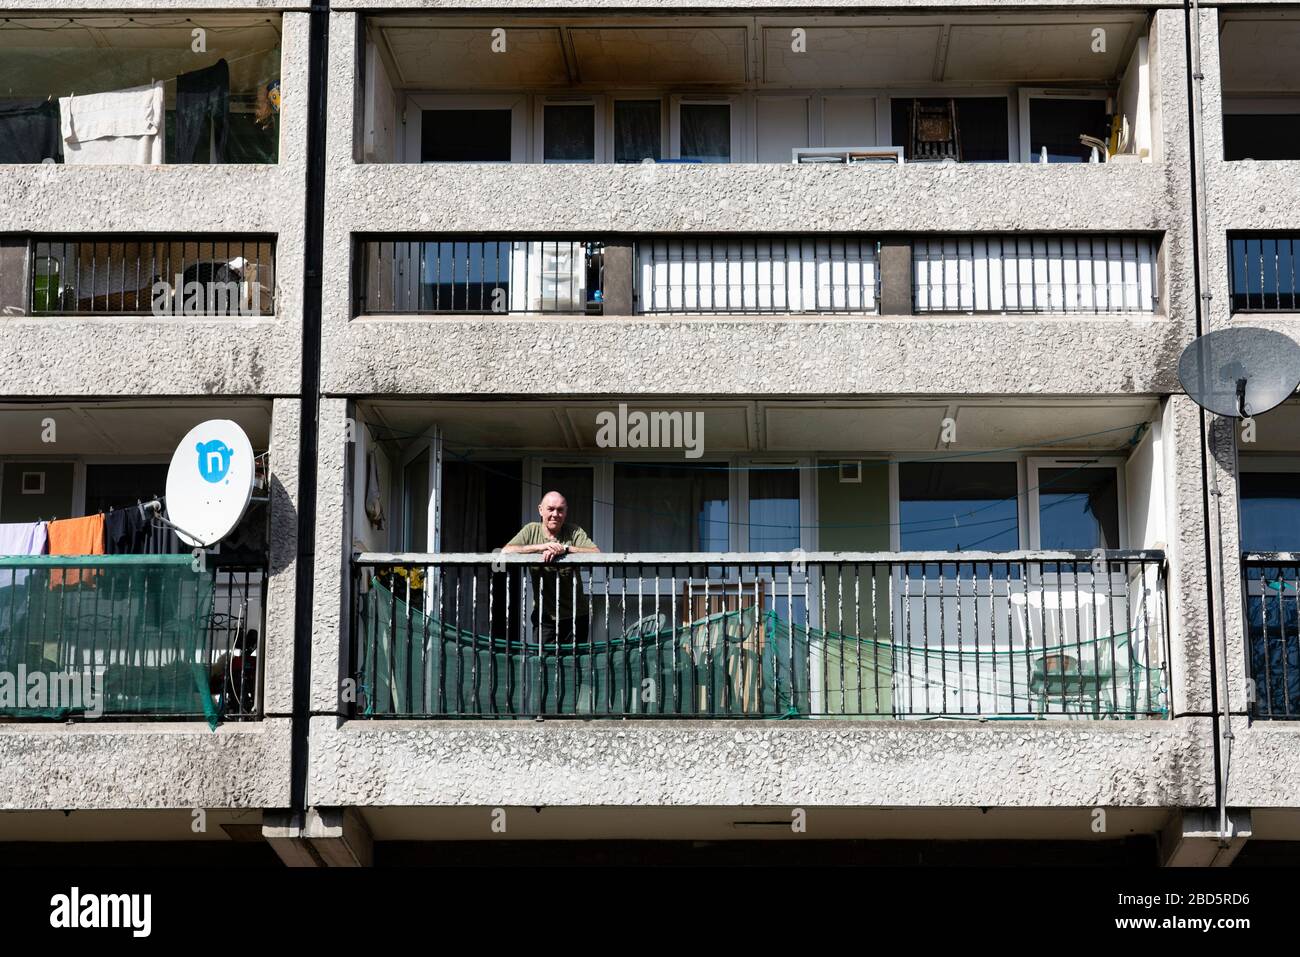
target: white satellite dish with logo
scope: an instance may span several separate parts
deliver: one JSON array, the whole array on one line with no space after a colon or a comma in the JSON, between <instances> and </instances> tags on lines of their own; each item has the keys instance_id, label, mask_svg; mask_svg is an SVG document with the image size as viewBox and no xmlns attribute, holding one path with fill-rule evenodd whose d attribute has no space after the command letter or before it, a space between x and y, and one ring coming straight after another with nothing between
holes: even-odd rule
<instances>
[{"instance_id":1,"label":"white satellite dish with logo","mask_svg":"<svg viewBox=\"0 0 1300 957\"><path fill-rule=\"evenodd\" d=\"M240 521L250 501L254 480L254 458L250 440L235 421L219 419L204 422L188 432L173 455L166 482L166 505L169 519L180 539L191 546L206 547L213 545L231 532Z\"/></svg>"}]
</instances>

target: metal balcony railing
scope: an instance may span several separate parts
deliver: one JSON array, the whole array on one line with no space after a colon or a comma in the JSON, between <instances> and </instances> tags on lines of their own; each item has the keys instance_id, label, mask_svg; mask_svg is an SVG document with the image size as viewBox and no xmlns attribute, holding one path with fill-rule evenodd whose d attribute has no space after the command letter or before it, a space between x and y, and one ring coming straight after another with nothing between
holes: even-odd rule
<instances>
[{"instance_id":1,"label":"metal balcony railing","mask_svg":"<svg viewBox=\"0 0 1300 957\"><path fill-rule=\"evenodd\" d=\"M1242 565L1250 674L1254 683L1255 695L1252 711L1255 718L1300 719L1300 560L1288 554L1247 553L1243 556Z\"/></svg>"},{"instance_id":2,"label":"metal balcony railing","mask_svg":"<svg viewBox=\"0 0 1300 957\"><path fill-rule=\"evenodd\" d=\"M30 243L27 311L29 315L74 317L108 315L226 317L274 315L275 305L275 243L268 238L245 236L165 236L103 235L37 238Z\"/></svg>"},{"instance_id":3,"label":"metal balcony railing","mask_svg":"<svg viewBox=\"0 0 1300 957\"><path fill-rule=\"evenodd\" d=\"M457 236L363 239L358 244L357 266L358 310L360 314L483 314L601 314L603 301L603 243L579 240L524 237L501 238L461 235Z\"/></svg>"},{"instance_id":4,"label":"metal balcony railing","mask_svg":"<svg viewBox=\"0 0 1300 957\"><path fill-rule=\"evenodd\" d=\"M1153 237L1139 236L1013 234L1004 236L933 236L913 241L913 289L915 313L998 314L1065 313L1097 314L1154 312L1158 299L1156 279L1157 242Z\"/></svg>"},{"instance_id":5,"label":"metal balcony railing","mask_svg":"<svg viewBox=\"0 0 1300 957\"><path fill-rule=\"evenodd\" d=\"M352 562L352 656L359 717L500 717L511 716L795 718L800 717L1139 718L1168 714L1167 641L1163 552L623 554L572 555L551 566L521 555L358 554Z\"/></svg>"},{"instance_id":6,"label":"metal balcony railing","mask_svg":"<svg viewBox=\"0 0 1300 957\"><path fill-rule=\"evenodd\" d=\"M1229 237L1231 299L1233 312L1300 312L1300 288L1296 258L1300 250L1300 233Z\"/></svg>"},{"instance_id":7,"label":"metal balcony railing","mask_svg":"<svg viewBox=\"0 0 1300 957\"><path fill-rule=\"evenodd\" d=\"M879 244L875 238L860 236L718 236L643 239L636 242L636 311L645 314L800 314L877 313L880 295Z\"/></svg>"},{"instance_id":8,"label":"metal balcony railing","mask_svg":"<svg viewBox=\"0 0 1300 957\"><path fill-rule=\"evenodd\" d=\"M228 565L196 569L194 557L185 555L0 556L0 718L205 718L210 722L258 716L261 707L258 665L265 604L266 570L264 565ZM3 691L7 679L12 695Z\"/></svg>"}]
</instances>

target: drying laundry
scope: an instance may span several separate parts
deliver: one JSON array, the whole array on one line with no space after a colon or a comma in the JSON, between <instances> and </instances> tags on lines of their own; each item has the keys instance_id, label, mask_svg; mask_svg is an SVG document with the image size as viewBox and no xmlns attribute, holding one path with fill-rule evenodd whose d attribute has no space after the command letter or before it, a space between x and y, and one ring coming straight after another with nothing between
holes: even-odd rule
<instances>
[{"instance_id":1,"label":"drying laundry","mask_svg":"<svg viewBox=\"0 0 1300 957\"><path fill-rule=\"evenodd\" d=\"M165 114L163 83L156 83L100 94L60 97L59 104L65 162L69 164L161 164L163 160Z\"/></svg>"},{"instance_id":2,"label":"drying laundry","mask_svg":"<svg viewBox=\"0 0 1300 957\"><path fill-rule=\"evenodd\" d=\"M223 58L211 67L177 76L175 143L175 163L193 163L200 143L211 129L213 162L224 162L229 121L229 69Z\"/></svg>"},{"instance_id":3,"label":"drying laundry","mask_svg":"<svg viewBox=\"0 0 1300 957\"><path fill-rule=\"evenodd\" d=\"M46 522L35 522L34 523L0 524L0 556L28 556L44 554L47 542ZM22 584L30 573L28 569L0 569L0 588Z\"/></svg>"},{"instance_id":4,"label":"drying laundry","mask_svg":"<svg viewBox=\"0 0 1300 957\"><path fill-rule=\"evenodd\" d=\"M79 556L104 555L104 515L97 514L88 517L50 522L47 527L49 555ZM98 572L94 568L80 569L56 569L50 571L50 588L62 585L92 584Z\"/></svg>"},{"instance_id":5,"label":"drying laundry","mask_svg":"<svg viewBox=\"0 0 1300 957\"><path fill-rule=\"evenodd\" d=\"M136 506L113 510L104 517L104 553L111 555L137 555L146 553L150 526L141 507Z\"/></svg>"},{"instance_id":6,"label":"drying laundry","mask_svg":"<svg viewBox=\"0 0 1300 957\"><path fill-rule=\"evenodd\" d=\"M62 157L59 108L55 101L42 99L0 103L0 163L39 163L48 160L57 162Z\"/></svg>"}]
</instances>

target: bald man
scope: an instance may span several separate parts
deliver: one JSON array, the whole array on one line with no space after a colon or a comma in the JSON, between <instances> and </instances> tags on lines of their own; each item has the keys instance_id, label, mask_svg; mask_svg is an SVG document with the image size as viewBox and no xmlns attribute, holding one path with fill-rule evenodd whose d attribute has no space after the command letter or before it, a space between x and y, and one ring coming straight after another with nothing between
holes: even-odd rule
<instances>
[{"instance_id":1,"label":"bald man","mask_svg":"<svg viewBox=\"0 0 1300 957\"><path fill-rule=\"evenodd\" d=\"M583 529L566 521L568 510L567 501L559 491L548 491L538 504L540 521L528 523L502 549L502 553L539 554L543 564L551 564L571 553L598 553L599 549ZM569 569L557 570L543 579L540 574L533 574L534 593L541 607L540 637L543 647L561 642L586 642L588 638L588 609L579 575L574 577ZM538 608L534 607L532 618L533 626L539 626Z\"/></svg>"}]
</instances>

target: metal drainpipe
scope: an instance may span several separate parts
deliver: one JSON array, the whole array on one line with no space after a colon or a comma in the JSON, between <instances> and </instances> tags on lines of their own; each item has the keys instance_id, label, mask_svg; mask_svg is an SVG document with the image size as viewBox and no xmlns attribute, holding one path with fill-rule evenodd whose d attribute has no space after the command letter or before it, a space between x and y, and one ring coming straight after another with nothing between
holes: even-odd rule
<instances>
[{"instance_id":1,"label":"metal drainpipe","mask_svg":"<svg viewBox=\"0 0 1300 957\"><path fill-rule=\"evenodd\" d=\"M1219 843L1222 848L1230 844L1227 816L1227 793L1232 739L1228 679L1228 649L1223 561L1222 494L1218 479L1218 463L1208 453L1207 412L1200 410L1201 457L1206 560L1212 574L1206 592L1211 607L1210 628L1210 657L1217 810L1219 814ZM1204 334L1212 295L1207 286L1208 266L1207 246L1208 226L1204 160L1201 43L1199 0L1184 0L1189 78L1189 118L1193 174L1192 207L1195 254L1194 277L1196 331L1198 336ZM1213 544L1208 503L1212 500L1214 505ZM1216 631L1221 659L1216 662L1215 647ZM1236 438L1233 427L1234 464L1236 460Z\"/></svg>"},{"instance_id":2,"label":"metal drainpipe","mask_svg":"<svg viewBox=\"0 0 1300 957\"><path fill-rule=\"evenodd\" d=\"M308 751L313 607L313 594L319 411L323 248L325 189L326 82L328 58L329 0L314 0L310 7L309 52L307 96L306 191L304 234L304 281L303 285L298 488L298 509L293 680L292 698L290 808L297 816L305 813L307 802Z\"/></svg>"}]
</instances>

